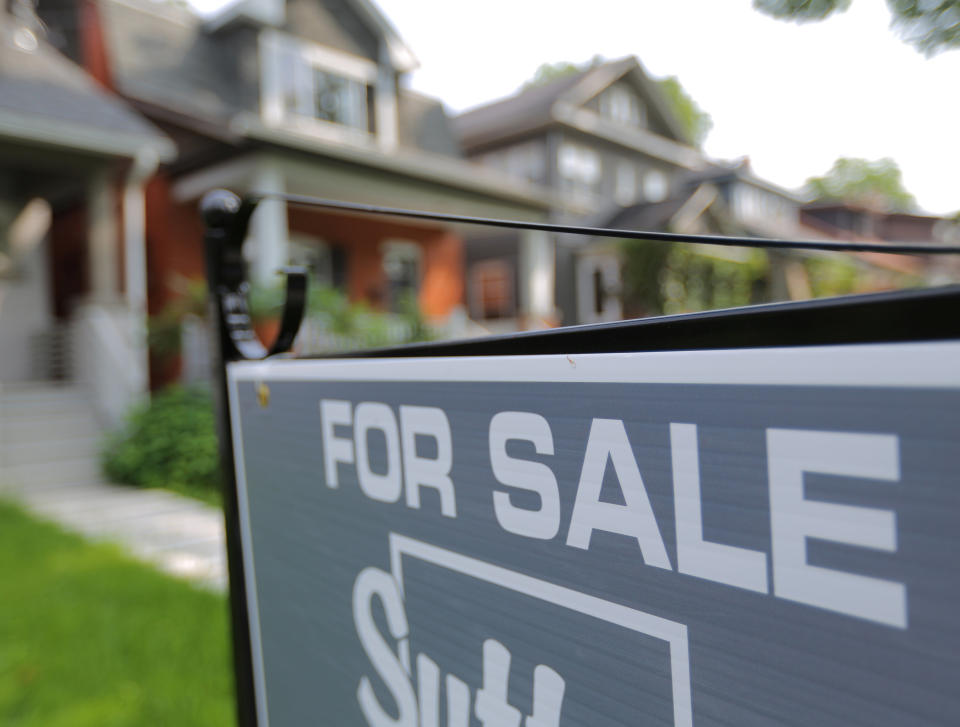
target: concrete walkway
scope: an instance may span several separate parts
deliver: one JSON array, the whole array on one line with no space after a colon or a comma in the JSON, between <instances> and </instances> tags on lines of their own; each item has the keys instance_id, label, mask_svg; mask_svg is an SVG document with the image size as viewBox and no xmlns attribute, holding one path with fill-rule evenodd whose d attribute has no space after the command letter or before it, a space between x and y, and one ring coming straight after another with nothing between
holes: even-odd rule
<instances>
[{"instance_id":1,"label":"concrete walkway","mask_svg":"<svg viewBox=\"0 0 960 727\"><path fill-rule=\"evenodd\" d=\"M0 389L0 496L22 503L28 510L90 538L117 543L134 556L171 574L221 592L227 586L223 517L219 509L167 491L130 488L104 482L98 467L99 430L94 426L90 403L82 390L64 386L28 385Z\"/></svg>"}]
</instances>

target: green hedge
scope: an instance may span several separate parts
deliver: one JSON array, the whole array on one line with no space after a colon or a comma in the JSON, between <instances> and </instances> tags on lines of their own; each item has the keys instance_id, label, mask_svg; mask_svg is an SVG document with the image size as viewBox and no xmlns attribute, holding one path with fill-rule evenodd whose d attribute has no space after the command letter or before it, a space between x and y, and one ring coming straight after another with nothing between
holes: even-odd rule
<instances>
[{"instance_id":1,"label":"green hedge","mask_svg":"<svg viewBox=\"0 0 960 727\"><path fill-rule=\"evenodd\" d=\"M114 482L143 487L163 487L209 500L219 497L220 480L218 446L215 430L211 393L201 389L190 389L174 386L154 395L149 403L136 408L130 413L123 427L108 438L103 449L102 464L105 474Z\"/></svg>"}]
</instances>

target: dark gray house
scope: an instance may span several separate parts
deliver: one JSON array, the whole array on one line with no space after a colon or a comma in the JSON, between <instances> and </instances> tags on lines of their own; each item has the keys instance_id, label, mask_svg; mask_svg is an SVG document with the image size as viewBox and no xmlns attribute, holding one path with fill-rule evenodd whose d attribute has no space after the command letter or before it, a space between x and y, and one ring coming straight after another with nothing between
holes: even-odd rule
<instances>
[{"instance_id":1,"label":"dark gray house","mask_svg":"<svg viewBox=\"0 0 960 727\"><path fill-rule=\"evenodd\" d=\"M688 195L690 173L703 171L709 166L700 152L692 146L657 85L634 56L609 62L463 113L455 119L455 129L468 158L505 173L546 187L551 192L551 218L555 221L588 220L602 224L625 208L640 204L658 205L679 195ZM508 235L469 238L467 256L468 301L473 318L489 320L491 327L512 325L518 303L518 282L530 269L552 267L556 298L552 322L574 323L613 320L622 316L616 291L620 265L614 250L593 241L573 238L556 240L554 259L531 264Z\"/></svg>"}]
</instances>

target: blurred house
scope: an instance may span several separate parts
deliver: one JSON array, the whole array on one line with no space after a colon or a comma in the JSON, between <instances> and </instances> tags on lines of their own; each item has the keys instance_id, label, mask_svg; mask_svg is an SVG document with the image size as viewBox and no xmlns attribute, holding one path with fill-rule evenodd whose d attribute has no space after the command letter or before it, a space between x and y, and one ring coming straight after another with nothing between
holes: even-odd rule
<instances>
[{"instance_id":1,"label":"blurred house","mask_svg":"<svg viewBox=\"0 0 960 727\"><path fill-rule=\"evenodd\" d=\"M546 187L552 192L551 221L562 222L591 220L600 225L624 208L640 204L660 205L686 191L687 175L707 168L706 160L690 142L656 83L650 79L635 57L608 62L539 86L529 87L508 98L467 111L455 118L455 129L468 157L486 166ZM563 235L556 242L555 277L556 311L539 311L544 318L568 323L615 319L621 317L616 296L597 289L605 284L612 293L619 263L616 254L591 240ZM471 235L467 251L467 281L471 315L494 326L499 319L506 327L514 323L522 296L518 285L532 265L510 235Z\"/></svg>"},{"instance_id":2,"label":"blurred house","mask_svg":"<svg viewBox=\"0 0 960 727\"><path fill-rule=\"evenodd\" d=\"M820 201L804 205L801 214L802 223L839 239L871 239L894 242L945 244L954 243L958 236L958 223L935 215L890 210L879 206L872 206L850 201Z\"/></svg>"},{"instance_id":3,"label":"blurred house","mask_svg":"<svg viewBox=\"0 0 960 727\"><path fill-rule=\"evenodd\" d=\"M180 3L145 0L50 0L38 9L48 39L98 83L84 82L101 97L114 99L166 146L154 155L159 167L137 177L146 234L128 236L125 224L100 225L97 239L71 223L119 204L131 194L120 177L104 178L97 207L82 193L64 194L54 213L52 246L73 235L77 255L86 262L97 253L119 265L124 258L146 268L147 308L155 314L181 293L183 279L202 275L201 223L196 210L200 196L214 187L279 195L290 193L345 201L528 220L544 219L548 204L532 185L480 170L463 159L441 103L402 88L402 77L417 65L409 48L369 0L241 0L209 18L200 18ZM250 264L253 283L268 287L278 280L275 271L289 261L311 265L317 282L343 286L354 300L365 300L387 312L412 293L428 317L438 321L456 312L464 303L462 232L448 225L371 218L293 207L273 199L262 202L251 222ZM82 268L77 268L68 293L55 286L65 317L90 286ZM548 244L539 233L529 233L521 244L537 252ZM117 139L117 150L123 138L106 125L103 136ZM524 297L529 306L540 305L536 291ZM138 249L125 257L124 246Z\"/></svg>"},{"instance_id":4,"label":"blurred house","mask_svg":"<svg viewBox=\"0 0 960 727\"><path fill-rule=\"evenodd\" d=\"M881 222L853 221L851 212L807 206L804 197L756 176L747 160L724 162L708 159L692 145L658 84L650 79L637 59L630 57L593 66L544 84L526 87L514 95L465 112L455 119L455 129L468 157L488 167L548 188L551 194L550 221L594 227L787 239L847 239L854 229L863 241L880 239L923 240L944 224L916 216L891 216ZM553 258L556 307L553 316L542 310L540 322L589 323L615 320L638 312L623 309L622 248L617 239L558 234ZM523 322L516 305L523 298L517 282L525 280L532 265L511 234L471 234L467 246L467 294L471 315L490 327L508 330ZM818 291L808 272L810 258L838 261L837 255L771 249L766 252L766 274L750 302L809 298ZM918 280L923 277L923 263L889 255L859 254L842 258L864 272L854 290L895 288L903 275ZM754 259L730 248L694 246L695 253L729 262ZM894 238L882 236L869 225L879 225Z\"/></svg>"},{"instance_id":5,"label":"blurred house","mask_svg":"<svg viewBox=\"0 0 960 727\"><path fill-rule=\"evenodd\" d=\"M960 223L957 219L921 213L891 210L880 204L865 204L861 202L833 200L808 203L801 209L801 220L806 228L833 239L857 241L955 245L960 243ZM894 259L887 255L859 255L880 265L908 267L911 273L926 284L943 284L956 281L960 276L960 264L951 257L924 256Z\"/></svg>"},{"instance_id":6,"label":"blurred house","mask_svg":"<svg viewBox=\"0 0 960 727\"><path fill-rule=\"evenodd\" d=\"M28 4L14 2L9 12L0 9L0 379L4 384L66 377L79 379L95 390L102 415L115 417L146 389L146 359L142 331L146 303L144 181L162 163L173 159L177 150L171 140L127 103L98 83L46 41L44 29Z\"/></svg>"}]
</instances>

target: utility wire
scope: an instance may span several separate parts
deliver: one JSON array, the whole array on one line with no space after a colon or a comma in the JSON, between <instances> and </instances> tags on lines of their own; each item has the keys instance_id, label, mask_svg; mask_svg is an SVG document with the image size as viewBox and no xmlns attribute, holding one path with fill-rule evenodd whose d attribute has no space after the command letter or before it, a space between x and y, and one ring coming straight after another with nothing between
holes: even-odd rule
<instances>
[{"instance_id":1,"label":"utility wire","mask_svg":"<svg viewBox=\"0 0 960 727\"><path fill-rule=\"evenodd\" d=\"M422 211L346 202L293 194L265 193L250 193L245 200L254 203L264 199L281 200L293 205L366 214L523 230L534 230L554 233L691 244L701 244L771 249L775 248L845 252L871 252L895 254L928 254L935 255L960 254L960 246L901 243L869 243L807 240L799 241L746 237L703 235L591 227L475 217L454 214Z\"/></svg>"}]
</instances>

